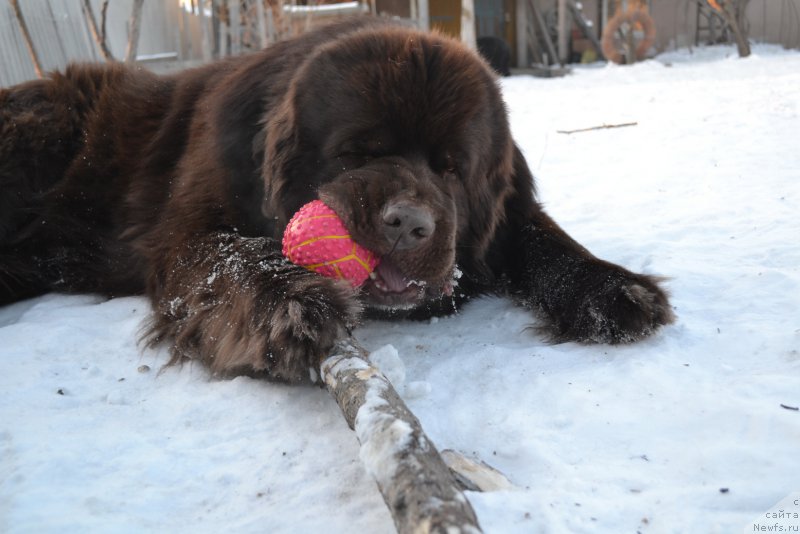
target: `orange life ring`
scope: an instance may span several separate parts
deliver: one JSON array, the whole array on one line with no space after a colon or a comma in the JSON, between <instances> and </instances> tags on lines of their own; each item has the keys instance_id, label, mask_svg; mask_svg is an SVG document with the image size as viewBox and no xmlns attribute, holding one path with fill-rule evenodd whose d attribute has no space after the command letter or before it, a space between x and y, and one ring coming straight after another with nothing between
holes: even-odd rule
<instances>
[{"instance_id":1,"label":"orange life ring","mask_svg":"<svg viewBox=\"0 0 800 534\"><path fill-rule=\"evenodd\" d=\"M638 25L642 28L644 35L637 45L635 52L636 59L640 60L645 58L648 51L655 41L656 30L654 20L644 11L640 9L634 9L623 12L619 12L610 20L603 31L602 42L602 50L606 58L616 63L621 64L625 62L625 58L622 52L617 45L616 35L621 26L626 23L631 27Z\"/></svg>"}]
</instances>

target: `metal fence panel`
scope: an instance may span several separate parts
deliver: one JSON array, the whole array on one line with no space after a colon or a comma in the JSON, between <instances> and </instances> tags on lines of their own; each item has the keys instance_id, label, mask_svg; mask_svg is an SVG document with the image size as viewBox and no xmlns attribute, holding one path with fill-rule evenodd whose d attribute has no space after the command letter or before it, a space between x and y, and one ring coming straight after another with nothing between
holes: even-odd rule
<instances>
[{"instance_id":1,"label":"metal fence panel","mask_svg":"<svg viewBox=\"0 0 800 534\"><path fill-rule=\"evenodd\" d=\"M83 10L81 0L24 0L19 3L43 70L63 69L70 61L98 61L102 59L91 34ZM182 58L181 47L200 51L199 42L190 46L182 44L181 25L186 23L178 1L150 1L144 1L141 18L141 29L137 52L138 56L153 57ZM35 72L14 12L9 3L4 1L0 3L0 88L36 77ZM109 48L116 59L124 59L128 38L132 0L114 0L108 4L106 30ZM90 0L98 24L100 25L102 0Z\"/></svg>"}]
</instances>

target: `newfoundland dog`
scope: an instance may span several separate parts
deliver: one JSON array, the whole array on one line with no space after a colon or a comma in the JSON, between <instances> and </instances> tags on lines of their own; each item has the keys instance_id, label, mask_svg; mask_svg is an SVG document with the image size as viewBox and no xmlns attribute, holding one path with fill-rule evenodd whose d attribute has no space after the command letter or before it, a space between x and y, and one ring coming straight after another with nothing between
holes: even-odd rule
<instances>
[{"instance_id":1,"label":"newfoundland dog","mask_svg":"<svg viewBox=\"0 0 800 534\"><path fill-rule=\"evenodd\" d=\"M421 318L451 313L472 296L501 291L531 310L550 340L613 343L634 342L674 319L666 295L655 279L596 258L555 224L536 200L532 174L510 134L508 119L495 74L477 53L441 35L419 32L380 20L363 18L326 27L256 52L165 77L122 64L70 66L43 79L0 90L0 305L47 292L96 292L110 296L146 293L155 309L148 336L151 343L170 341L173 361L201 359L218 375L248 373L293 382L316 381L319 359L365 315L369 316ZM371 279L358 289L291 264L281 254L280 236L293 213L312 199L324 200L342 219L356 241L383 259Z\"/></svg>"}]
</instances>

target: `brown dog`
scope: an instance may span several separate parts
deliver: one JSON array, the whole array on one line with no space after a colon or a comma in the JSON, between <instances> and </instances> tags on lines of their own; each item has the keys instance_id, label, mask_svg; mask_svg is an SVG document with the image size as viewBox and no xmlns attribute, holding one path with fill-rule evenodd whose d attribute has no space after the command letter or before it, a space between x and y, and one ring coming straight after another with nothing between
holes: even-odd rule
<instances>
[{"instance_id":1,"label":"brown dog","mask_svg":"<svg viewBox=\"0 0 800 534\"><path fill-rule=\"evenodd\" d=\"M155 311L150 340L173 341L173 359L200 358L219 374L258 373L289 381L316 380L317 361L362 313L419 318L451 312L472 295L504 291L535 312L553 339L617 343L637 340L672 320L669 304L656 280L595 258L554 223L535 200L532 174L510 135L506 113L493 72L474 52L445 37L404 29L379 20L364 18L328 27L273 46L257 54L234 58L164 78L124 65L75 65L48 78L0 90L0 304L50 291L95 292L113 295L147 292ZM279 239L290 216L314 197L322 199L340 215L356 241L383 257L375 276L358 291L290 264L281 256Z\"/></svg>"}]
</instances>

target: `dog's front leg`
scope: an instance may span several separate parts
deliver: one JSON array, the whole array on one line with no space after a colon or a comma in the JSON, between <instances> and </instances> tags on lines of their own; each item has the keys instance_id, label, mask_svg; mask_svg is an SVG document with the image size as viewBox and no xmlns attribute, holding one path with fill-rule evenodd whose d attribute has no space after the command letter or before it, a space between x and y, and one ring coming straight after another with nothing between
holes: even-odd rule
<instances>
[{"instance_id":1,"label":"dog's front leg","mask_svg":"<svg viewBox=\"0 0 800 534\"><path fill-rule=\"evenodd\" d=\"M649 335L659 327L672 322L674 318L666 293L659 285L658 277L634 273L620 266L597 258L571 237L551 219L534 198L533 177L521 152L516 148L514 158L514 192L507 202L508 218L500 247L504 252L512 292L525 305L538 312L545 323L542 329L557 341L581 341L611 343L631 342Z\"/></svg>"},{"instance_id":2,"label":"dog's front leg","mask_svg":"<svg viewBox=\"0 0 800 534\"><path fill-rule=\"evenodd\" d=\"M634 273L620 266L596 258L564 232L548 215L539 208L519 230L519 246L520 260L515 282L516 293L522 302L541 313L547 324L546 328L555 340L570 340L609 343L622 343L634 341L649 335L659 327L673 321L673 315L665 292L660 288L656 277Z\"/></svg>"},{"instance_id":3,"label":"dog's front leg","mask_svg":"<svg viewBox=\"0 0 800 534\"><path fill-rule=\"evenodd\" d=\"M149 291L156 312L151 333L153 341L166 340L172 343L173 361L189 358L203 360L217 374L260 373L276 379L292 382L318 382L319 361L356 320L359 309L354 293L345 282L328 279L290 263L281 255L279 242L268 238L246 238L230 233L216 233L163 252L158 266L151 277Z\"/></svg>"}]
</instances>

